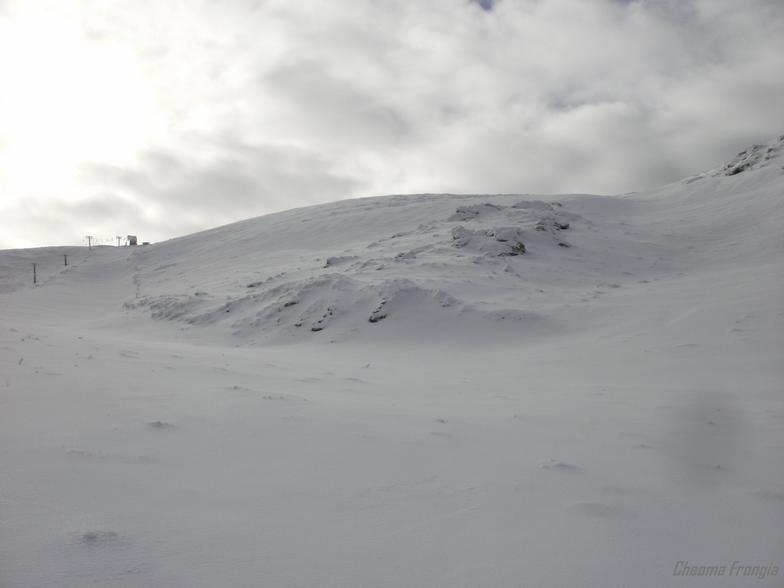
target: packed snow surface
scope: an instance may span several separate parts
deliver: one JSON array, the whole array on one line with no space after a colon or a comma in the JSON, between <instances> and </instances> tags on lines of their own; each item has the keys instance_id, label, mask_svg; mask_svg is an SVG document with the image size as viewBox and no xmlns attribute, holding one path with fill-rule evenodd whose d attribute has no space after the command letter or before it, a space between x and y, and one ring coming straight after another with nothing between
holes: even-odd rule
<instances>
[{"instance_id":1,"label":"packed snow surface","mask_svg":"<svg viewBox=\"0 0 784 588\"><path fill-rule=\"evenodd\" d=\"M784 576L784 141L748 148L726 166L652 191L620 195L415 195L350 200L266 216L145 247L52 248L0 251L0 583L1 587L351 587L782 586ZM724 575L686 576L677 571L724 565Z\"/></svg>"}]
</instances>

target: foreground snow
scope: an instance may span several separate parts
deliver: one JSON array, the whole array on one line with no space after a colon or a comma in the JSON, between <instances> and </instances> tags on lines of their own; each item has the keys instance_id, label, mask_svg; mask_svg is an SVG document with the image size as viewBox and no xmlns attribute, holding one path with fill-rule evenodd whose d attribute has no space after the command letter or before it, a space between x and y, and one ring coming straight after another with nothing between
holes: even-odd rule
<instances>
[{"instance_id":1,"label":"foreground snow","mask_svg":"<svg viewBox=\"0 0 784 588\"><path fill-rule=\"evenodd\" d=\"M779 586L784 572L762 578L729 574L731 564L784 567L784 432L784 295L784 166L778 142L749 151L724 168L650 192L620 196L403 196L349 201L273 215L144 248L73 250L73 263L64 269L61 249L0 251L0 587L67 586ZM728 566L721 578L672 575L679 560L691 566ZM33 260L44 273L37 288L26 283Z\"/></svg>"}]
</instances>

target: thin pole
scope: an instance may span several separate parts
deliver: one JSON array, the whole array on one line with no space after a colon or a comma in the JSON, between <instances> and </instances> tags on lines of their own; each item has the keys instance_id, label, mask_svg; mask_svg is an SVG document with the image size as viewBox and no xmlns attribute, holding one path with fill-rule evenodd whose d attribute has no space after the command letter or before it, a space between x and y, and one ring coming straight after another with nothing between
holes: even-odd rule
<instances>
[{"instance_id":1,"label":"thin pole","mask_svg":"<svg viewBox=\"0 0 784 588\"><path fill-rule=\"evenodd\" d=\"M64 266L68 266L67 254L65 254L63 255L64 259Z\"/></svg>"},{"instance_id":2,"label":"thin pole","mask_svg":"<svg viewBox=\"0 0 784 588\"><path fill-rule=\"evenodd\" d=\"M33 283L36 284L37 282L37 263L33 262L32 264L33 268Z\"/></svg>"}]
</instances>

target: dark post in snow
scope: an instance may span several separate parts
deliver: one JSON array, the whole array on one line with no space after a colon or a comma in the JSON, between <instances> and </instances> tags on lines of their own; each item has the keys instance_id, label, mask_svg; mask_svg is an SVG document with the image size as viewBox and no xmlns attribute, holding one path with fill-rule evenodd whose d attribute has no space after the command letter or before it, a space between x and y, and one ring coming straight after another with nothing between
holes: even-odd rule
<instances>
[{"instance_id":1,"label":"dark post in snow","mask_svg":"<svg viewBox=\"0 0 784 588\"><path fill-rule=\"evenodd\" d=\"M37 282L37 263L33 262L32 264L33 268L33 283L36 284Z\"/></svg>"},{"instance_id":2,"label":"dark post in snow","mask_svg":"<svg viewBox=\"0 0 784 588\"><path fill-rule=\"evenodd\" d=\"M63 255L64 259L64 266L68 266L67 254L65 254Z\"/></svg>"},{"instance_id":3,"label":"dark post in snow","mask_svg":"<svg viewBox=\"0 0 784 588\"><path fill-rule=\"evenodd\" d=\"M94 237L89 235L85 237L88 241L88 250L91 250L91 242Z\"/></svg>"}]
</instances>

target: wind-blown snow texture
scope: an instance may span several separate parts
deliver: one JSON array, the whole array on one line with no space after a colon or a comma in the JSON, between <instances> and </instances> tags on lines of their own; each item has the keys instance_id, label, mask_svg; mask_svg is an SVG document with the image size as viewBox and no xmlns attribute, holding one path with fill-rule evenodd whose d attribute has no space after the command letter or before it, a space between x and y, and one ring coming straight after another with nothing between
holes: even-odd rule
<instances>
[{"instance_id":1,"label":"wind-blown snow texture","mask_svg":"<svg viewBox=\"0 0 784 588\"><path fill-rule=\"evenodd\" d=\"M485 320L494 338L502 320L517 323L504 330L517 333L537 326L544 318L530 311L528 299L542 285L551 281L533 277L550 272L560 264L573 265L563 248L570 246L565 231L581 218L558 204L518 196L482 197L419 195L349 201L269 216L179 239L139 253L132 262L138 295L125 304L127 309L146 311L155 319L176 321L188 325L210 325L245 342L309 340L315 331L332 340L385 337L390 332L405 339L412 329L433 339L469 324L472 329ZM520 271L537 272L524 279ZM388 320L383 329L372 324ZM422 332L425 322L433 332Z\"/></svg>"},{"instance_id":2,"label":"wind-blown snow texture","mask_svg":"<svg viewBox=\"0 0 784 588\"><path fill-rule=\"evenodd\" d=\"M784 168L783 139L746 150L721 168L652 191L615 196L457 195L394 196L345 201L262 217L146 247L0 251L0 587L150 586L185 587L246 586L780 586L784 576L695 578L672 575L676 564L784 566L784 395ZM39 285L31 285L31 262L38 262Z\"/></svg>"}]
</instances>

